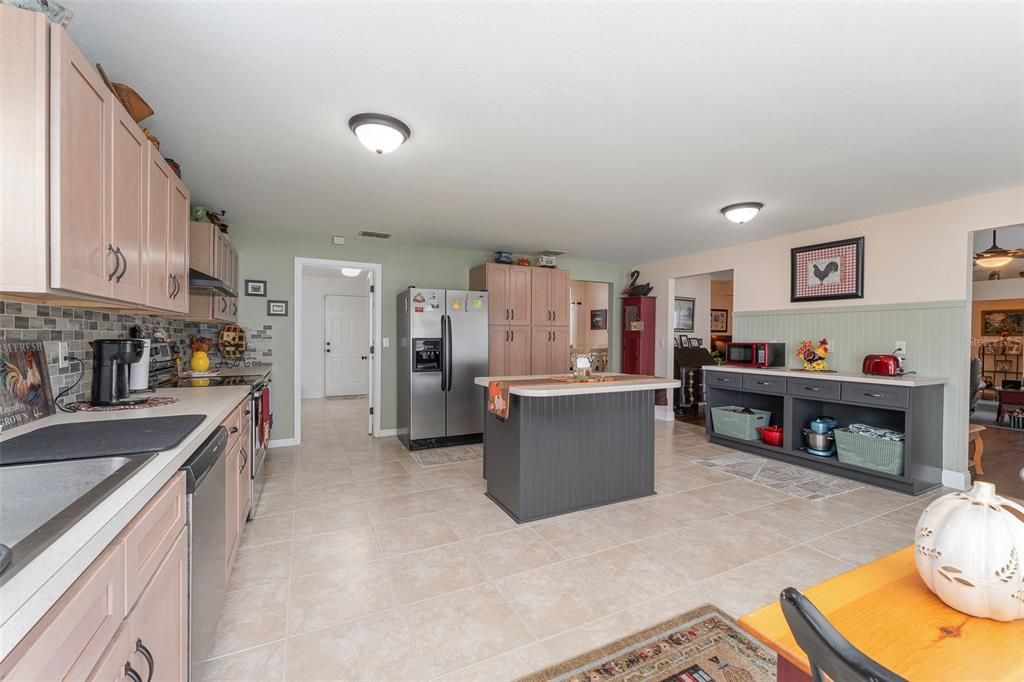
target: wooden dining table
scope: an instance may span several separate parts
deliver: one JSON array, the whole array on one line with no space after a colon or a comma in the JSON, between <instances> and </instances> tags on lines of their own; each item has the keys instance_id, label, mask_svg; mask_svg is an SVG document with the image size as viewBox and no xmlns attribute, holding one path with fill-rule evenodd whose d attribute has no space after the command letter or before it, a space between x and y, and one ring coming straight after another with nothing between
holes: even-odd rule
<instances>
[{"instance_id":1,"label":"wooden dining table","mask_svg":"<svg viewBox=\"0 0 1024 682\"><path fill-rule=\"evenodd\" d=\"M853 646L879 663L912 682L940 681L1024 680L1024 620L1005 622L970 616L950 608L930 591L917 573L912 545L802 591ZM778 681L785 682L811 679L808 659L795 641L777 602L741 617L739 623L743 628L778 653Z\"/></svg>"}]
</instances>

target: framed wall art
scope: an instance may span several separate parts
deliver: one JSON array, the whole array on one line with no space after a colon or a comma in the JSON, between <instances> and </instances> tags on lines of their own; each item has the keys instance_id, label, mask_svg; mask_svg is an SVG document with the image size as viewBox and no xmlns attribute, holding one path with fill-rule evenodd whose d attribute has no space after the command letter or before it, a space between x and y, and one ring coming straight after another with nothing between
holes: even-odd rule
<instances>
[{"instance_id":1,"label":"framed wall art","mask_svg":"<svg viewBox=\"0 0 1024 682\"><path fill-rule=\"evenodd\" d=\"M982 336L998 336L1004 333L1013 336L1024 335L1024 310L1005 310L1001 311L985 311L981 312Z\"/></svg>"},{"instance_id":2,"label":"framed wall art","mask_svg":"<svg viewBox=\"0 0 1024 682\"><path fill-rule=\"evenodd\" d=\"M675 331L694 331L694 323L695 299L684 297L675 297L674 308L673 327Z\"/></svg>"},{"instance_id":3,"label":"framed wall art","mask_svg":"<svg viewBox=\"0 0 1024 682\"><path fill-rule=\"evenodd\" d=\"M607 330L607 309L595 309L590 311L590 330Z\"/></svg>"},{"instance_id":4,"label":"framed wall art","mask_svg":"<svg viewBox=\"0 0 1024 682\"><path fill-rule=\"evenodd\" d=\"M288 316L288 300L267 300L267 316Z\"/></svg>"},{"instance_id":5,"label":"framed wall art","mask_svg":"<svg viewBox=\"0 0 1024 682\"><path fill-rule=\"evenodd\" d=\"M728 332L728 310L724 309L710 309L710 331L713 333L721 333Z\"/></svg>"},{"instance_id":6,"label":"framed wall art","mask_svg":"<svg viewBox=\"0 0 1024 682\"><path fill-rule=\"evenodd\" d=\"M246 296L252 296L267 297L267 281L263 280L254 280L246 279L244 283L245 285L245 292Z\"/></svg>"},{"instance_id":7,"label":"framed wall art","mask_svg":"<svg viewBox=\"0 0 1024 682\"><path fill-rule=\"evenodd\" d=\"M859 298L863 298L864 280L864 237L791 248L791 302L807 302Z\"/></svg>"}]
</instances>

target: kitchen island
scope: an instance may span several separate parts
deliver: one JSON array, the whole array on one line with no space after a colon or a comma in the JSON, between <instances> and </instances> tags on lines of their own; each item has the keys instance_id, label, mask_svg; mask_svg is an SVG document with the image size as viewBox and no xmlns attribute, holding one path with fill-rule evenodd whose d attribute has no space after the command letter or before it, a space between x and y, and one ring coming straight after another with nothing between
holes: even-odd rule
<instances>
[{"instance_id":1,"label":"kitchen island","mask_svg":"<svg viewBox=\"0 0 1024 682\"><path fill-rule=\"evenodd\" d=\"M602 373L603 381L591 383L569 383L569 375L497 377L477 377L474 383L485 388L493 381L508 381L509 412L505 421L486 411L486 390L484 398L484 476L487 482L487 496L519 523L654 494L654 391L679 387L679 380Z\"/></svg>"}]
</instances>

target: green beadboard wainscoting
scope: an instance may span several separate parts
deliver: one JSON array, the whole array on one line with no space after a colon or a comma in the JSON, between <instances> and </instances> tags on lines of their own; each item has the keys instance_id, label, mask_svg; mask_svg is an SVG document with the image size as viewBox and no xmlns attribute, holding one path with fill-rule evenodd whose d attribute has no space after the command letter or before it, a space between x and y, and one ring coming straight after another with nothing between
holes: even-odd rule
<instances>
[{"instance_id":1,"label":"green beadboard wainscoting","mask_svg":"<svg viewBox=\"0 0 1024 682\"><path fill-rule=\"evenodd\" d=\"M752 312L734 311L734 337L736 341L780 341L786 343L788 367L800 366L794 354L802 339L828 339L832 350L829 359L829 367L841 371L860 372L863 357L868 354L893 352L896 340L907 342L906 369L927 376L948 378L944 394L943 438L943 462L945 471L960 473L967 471L967 438L969 361L969 308L964 300L937 302L760 311Z\"/></svg>"},{"instance_id":2,"label":"green beadboard wainscoting","mask_svg":"<svg viewBox=\"0 0 1024 682\"><path fill-rule=\"evenodd\" d=\"M382 364L381 394L382 404L381 429L396 428L396 297L401 290L411 285L434 288L467 289L469 268L493 259L493 252L476 250L426 247L381 240L347 238L344 245L334 245L330 234L231 226L232 243L239 253L239 285L243 291L239 298L239 323L244 326L273 325L273 389L274 441L294 438L293 396L294 390L294 258L305 257L382 264L382 336L392 339L391 348L380 348ZM617 304L619 293L628 281L629 266L558 257L559 268L568 270L573 278L611 283L611 299ZM618 369L621 336L618 305L610 305L610 361L614 370ZM289 317L266 317L266 298L289 300ZM244 296L243 279L267 280L267 298Z\"/></svg>"}]
</instances>

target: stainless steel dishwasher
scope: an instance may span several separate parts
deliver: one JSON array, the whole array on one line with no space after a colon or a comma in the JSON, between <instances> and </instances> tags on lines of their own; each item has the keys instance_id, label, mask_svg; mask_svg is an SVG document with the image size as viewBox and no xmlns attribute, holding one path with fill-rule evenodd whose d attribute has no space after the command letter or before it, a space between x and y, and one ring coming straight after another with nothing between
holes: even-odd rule
<instances>
[{"instance_id":1,"label":"stainless steel dishwasher","mask_svg":"<svg viewBox=\"0 0 1024 682\"><path fill-rule=\"evenodd\" d=\"M189 587L188 613L189 621L189 678L195 664L207 659L213 642L224 601L226 586L225 566L226 558L226 467L225 451L228 439L228 432L222 425L205 441L182 467L186 474L187 495L186 502L188 537Z\"/></svg>"}]
</instances>

